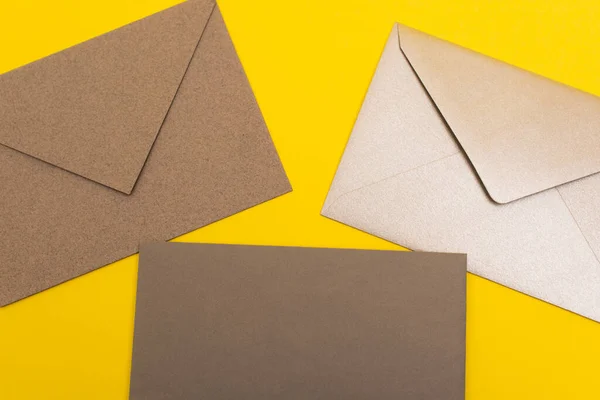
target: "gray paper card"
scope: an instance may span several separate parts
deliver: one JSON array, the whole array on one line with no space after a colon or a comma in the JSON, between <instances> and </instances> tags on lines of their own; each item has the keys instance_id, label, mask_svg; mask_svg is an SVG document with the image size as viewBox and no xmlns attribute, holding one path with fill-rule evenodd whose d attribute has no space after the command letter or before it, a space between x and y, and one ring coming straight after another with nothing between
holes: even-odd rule
<instances>
[{"instance_id":1,"label":"gray paper card","mask_svg":"<svg viewBox=\"0 0 600 400\"><path fill-rule=\"evenodd\" d=\"M134 400L187 399L464 399L465 359L465 299L466 255L457 254L196 244L160 243L142 246L140 258L130 398Z\"/></svg>"}]
</instances>

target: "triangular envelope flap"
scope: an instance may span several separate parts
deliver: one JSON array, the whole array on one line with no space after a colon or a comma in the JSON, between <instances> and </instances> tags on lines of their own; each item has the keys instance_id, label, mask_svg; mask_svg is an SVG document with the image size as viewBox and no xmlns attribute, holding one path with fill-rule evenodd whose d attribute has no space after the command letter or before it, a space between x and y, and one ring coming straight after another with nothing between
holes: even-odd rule
<instances>
[{"instance_id":1,"label":"triangular envelope flap","mask_svg":"<svg viewBox=\"0 0 600 400\"><path fill-rule=\"evenodd\" d=\"M61 173L49 164L0 145L0 306L11 303L137 252L139 243L168 240L288 192L291 188L258 105L219 9L215 7L196 52L134 191L129 197L85 179L78 179L70 173Z\"/></svg>"},{"instance_id":2,"label":"triangular envelope flap","mask_svg":"<svg viewBox=\"0 0 600 400\"><path fill-rule=\"evenodd\" d=\"M214 0L190 0L181 4L0 76L0 143L71 172L125 193L131 193L181 82L215 4Z\"/></svg>"},{"instance_id":3,"label":"triangular envelope flap","mask_svg":"<svg viewBox=\"0 0 600 400\"><path fill-rule=\"evenodd\" d=\"M506 203L596 173L600 171L600 99L589 94L404 26L398 25L401 48L424 86L468 156L492 199L499 203Z\"/></svg>"},{"instance_id":4,"label":"triangular envelope flap","mask_svg":"<svg viewBox=\"0 0 600 400\"><path fill-rule=\"evenodd\" d=\"M349 193L401 173L460 151L440 116L399 47L397 26L394 26L387 42L340 163L323 208L323 214L327 216L327 209L338 200Z\"/></svg>"}]
</instances>

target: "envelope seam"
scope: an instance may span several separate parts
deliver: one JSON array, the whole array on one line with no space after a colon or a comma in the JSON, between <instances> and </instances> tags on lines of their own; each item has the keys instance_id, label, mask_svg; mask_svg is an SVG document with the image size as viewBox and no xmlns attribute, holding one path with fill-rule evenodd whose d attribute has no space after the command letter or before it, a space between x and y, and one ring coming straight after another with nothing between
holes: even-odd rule
<instances>
[{"instance_id":1,"label":"envelope seam","mask_svg":"<svg viewBox=\"0 0 600 400\"><path fill-rule=\"evenodd\" d=\"M468 155L466 151L463 147L458 137L455 133L446 117L440 108L438 104L422 79L407 53L402 47L402 43L400 37L400 33L398 30L398 48L401 55L407 63L415 77L417 79L425 94L435 109L441 120L458 146L462 149L462 154L463 152L468 159ZM476 167L473 165L474 169Z\"/></svg>"},{"instance_id":2,"label":"envelope seam","mask_svg":"<svg viewBox=\"0 0 600 400\"><path fill-rule=\"evenodd\" d=\"M163 120L151 144L144 160L134 179L133 184L129 187L120 188L112 185L99 179L92 178L84 174L71 170L67 167L50 162L36 155L31 154L26 151L22 150L0 141L0 145L24 155L40 161L60 170L67 172L83 179L89 180L102 186L120 193L127 196L131 195L141 175L160 132L162 129L184 79L188 71L197 49L207 28L208 23L213 15L217 5L216 0L214 3L194 49L171 102L168 107ZM24 133L18 124L12 124L21 137ZM13 114L17 115L15 102L10 102L12 108ZM189 14L184 14L186 19L190 20ZM67 49L77 46L79 44L75 44ZM184 4L185 2L176 6ZM49 57L53 55L52 53Z\"/></svg>"},{"instance_id":3,"label":"envelope seam","mask_svg":"<svg viewBox=\"0 0 600 400\"><path fill-rule=\"evenodd\" d=\"M588 239L582 229L579 223L573 214L573 213L564 198L559 189L560 188L555 188L555 189L562 201L568 211L570 215L587 244L590 250L596 259L599 264L600 264L600 257L596 253L592 247Z\"/></svg>"},{"instance_id":4,"label":"envelope seam","mask_svg":"<svg viewBox=\"0 0 600 400\"><path fill-rule=\"evenodd\" d=\"M165 116L150 146L143 163L134 181L128 194L132 194L141 175L158 137L166 121L179 92L183 82L187 74L202 40L204 34L217 6L216 0L215 1L196 44L194 48L188 63L170 104L166 111Z\"/></svg>"},{"instance_id":5,"label":"envelope seam","mask_svg":"<svg viewBox=\"0 0 600 400\"><path fill-rule=\"evenodd\" d=\"M328 211L343 198L348 196L353 193L364 189L371 186L381 183L385 181L410 172L415 170L443 160L457 155L462 153L459 151L453 153L439 158L409 169L400 172L381 179L362 186L358 188L354 189L342 194L335 199L323 212L324 213Z\"/></svg>"},{"instance_id":6,"label":"envelope seam","mask_svg":"<svg viewBox=\"0 0 600 400\"><path fill-rule=\"evenodd\" d=\"M471 159L467 151L454 131L452 127L433 96L428 89L425 83L411 61L410 58L403 48L401 42L400 33L398 30L398 48L400 53L407 63L416 78L419 82L425 94L432 104L444 125L448 131L449 135L460 150L459 153L463 154L486 194L493 202L500 204L505 204L498 201L493 197L488 187L482 177L475 163Z\"/></svg>"},{"instance_id":7,"label":"envelope seam","mask_svg":"<svg viewBox=\"0 0 600 400\"><path fill-rule=\"evenodd\" d=\"M9 103L13 112L14 115L17 115L16 105L13 98L11 96ZM26 153L6 144L1 141L0 140L0 145L1 145L12 150L13 150L26 154ZM14 127L21 137L23 134L19 124L14 123L10 125Z\"/></svg>"},{"instance_id":8,"label":"envelope seam","mask_svg":"<svg viewBox=\"0 0 600 400\"><path fill-rule=\"evenodd\" d=\"M501 192L483 176L482 169L479 165L481 163L473 161L472 153L477 153L477 151L467 147L469 140L462 140L453 127L451 122L442 110L442 103L447 103L435 98L429 89L426 83L427 79L423 79L424 74L419 72L411 59L413 51L407 44L416 42L409 40L403 40L400 28L397 33L398 42L400 51L406 60L439 114L476 173L483 187L491 199L498 204L506 204L526 197L531 196L556 187L562 185L593 175L600 171L592 172L577 173L577 178L559 178L558 182L549 186L545 185L540 188L532 190L526 190L517 195L513 194L505 197L501 195ZM553 84L562 86L572 92L573 90L589 96L593 99L598 99L594 94L553 79L535 72L458 44L432 35L421 32L427 36L464 50L468 52L494 61L507 66L512 70L524 72L535 78L547 81ZM404 26L411 30L416 31L413 27Z\"/></svg>"}]
</instances>

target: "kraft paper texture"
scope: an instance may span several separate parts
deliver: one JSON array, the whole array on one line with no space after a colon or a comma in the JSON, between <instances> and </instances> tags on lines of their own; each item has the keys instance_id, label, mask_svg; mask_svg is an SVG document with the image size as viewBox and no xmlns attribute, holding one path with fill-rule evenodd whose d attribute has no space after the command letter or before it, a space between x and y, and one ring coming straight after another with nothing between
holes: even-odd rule
<instances>
[{"instance_id":1,"label":"kraft paper texture","mask_svg":"<svg viewBox=\"0 0 600 400\"><path fill-rule=\"evenodd\" d=\"M184 3L0 76L0 143L27 154L125 193L131 193L188 66L214 5L214 0L191 0Z\"/></svg>"},{"instance_id":2,"label":"kraft paper texture","mask_svg":"<svg viewBox=\"0 0 600 400\"><path fill-rule=\"evenodd\" d=\"M290 191L290 186L258 106L218 9L214 7L187 71L133 192L127 195L8 147L0 146L0 222L0 305L6 305L135 253L140 242L167 240L231 215ZM198 12L204 15L204 7L199 7Z\"/></svg>"}]
</instances>

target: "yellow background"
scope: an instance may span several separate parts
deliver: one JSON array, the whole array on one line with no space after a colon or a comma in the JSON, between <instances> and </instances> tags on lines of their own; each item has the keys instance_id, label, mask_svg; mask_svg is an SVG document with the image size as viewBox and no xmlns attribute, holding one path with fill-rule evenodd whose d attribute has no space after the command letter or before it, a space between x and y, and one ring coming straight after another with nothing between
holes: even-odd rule
<instances>
[{"instance_id":1,"label":"yellow background","mask_svg":"<svg viewBox=\"0 0 600 400\"><path fill-rule=\"evenodd\" d=\"M593 0L378 0L219 0L223 15L293 186L294 192L179 238L183 241L387 249L400 248L322 217L318 214L393 21L398 21L600 96L600 2ZM127 399L138 257L131 257L0 310L0 400L25 399ZM467 362L467 399L600 399L600 325L469 274L468 281ZM0 72L5 72L180 2L178 0L1 0L0 5Z\"/></svg>"}]
</instances>

